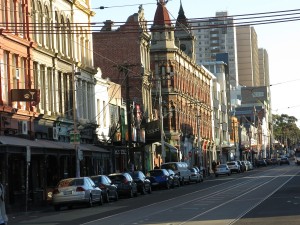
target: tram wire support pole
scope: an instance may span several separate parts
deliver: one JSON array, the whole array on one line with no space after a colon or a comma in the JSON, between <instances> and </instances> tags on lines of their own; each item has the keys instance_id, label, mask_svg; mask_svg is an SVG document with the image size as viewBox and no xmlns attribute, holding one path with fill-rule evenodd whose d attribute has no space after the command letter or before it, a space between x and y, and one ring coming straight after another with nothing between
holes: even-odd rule
<instances>
[{"instance_id":1,"label":"tram wire support pole","mask_svg":"<svg viewBox=\"0 0 300 225\"><path fill-rule=\"evenodd\" d=\"M130 87L129 82L130 84L129 75L129 68L131 68L137 66L141 66L141 64L129 64L126 62L123 63L123 64L115 66L118 68L119 72L123 72L125 77L125 81L126 89L125 87L126 93L126 107L127 117L127 121L128 143L129 159L128 166L130 166L129 170L131 171L134 170L134 152L132 146L132 124L131 115L133 112L131 111L130 104L131 104L130 97Z\"/></svg>"},{"instance_id":2,"label":"tram wire support pole","mask_svg":"<svg viewBox=\"0 0 300 225\"><path fill-rule=\"evenodd\" d=\"M76 142L78 141L77 139L78 131L77 126L77 122L76 113L77 115L76 106L76 94L75 87L76 89L75 79L75 75L79 75L80 73L81 72L77 73L75 71L75 66L76 65L72 64L72 85L73 83L72 92L73 113L74 133L74 145L76 164L76 177L80 177L80 166L79 151L78 144L81 144Z\"/></svg>"}]
</instances>

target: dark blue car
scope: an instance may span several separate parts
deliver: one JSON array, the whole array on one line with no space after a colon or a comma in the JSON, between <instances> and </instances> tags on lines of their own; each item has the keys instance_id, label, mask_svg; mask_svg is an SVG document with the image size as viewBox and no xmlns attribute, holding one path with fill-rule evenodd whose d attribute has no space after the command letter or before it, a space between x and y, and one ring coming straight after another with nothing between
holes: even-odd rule
<instances>
[{"instance_id":1,"label":"dark blue car","mask_svg":"<svg viewBox=\"0 0 300 225\"><path fill-rule=\"evenodd\" d=\"M159 187L163 187L167 189L169 189L172 185L172 180L170 176L170 175L166 169L155 169L150 171L149 172L150 176L149 177L151 184L153 188Z\"/></svg>"}]
</instances>

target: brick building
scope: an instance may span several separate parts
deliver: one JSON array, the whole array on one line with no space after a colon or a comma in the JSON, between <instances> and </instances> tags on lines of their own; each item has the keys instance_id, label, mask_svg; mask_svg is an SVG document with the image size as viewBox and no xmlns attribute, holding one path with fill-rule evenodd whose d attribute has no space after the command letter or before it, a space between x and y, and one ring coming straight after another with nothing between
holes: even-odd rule
<instances>
[{"instance_id":1,"label":"brick building","mask_svg":"<svg viewBox=\"0 0 300 225\"><path fill-rule=\"evenodd\" d=\"M152 116L151 83L149 79L151 77L150 64L150 35L147 30L147 22L145 21L143 8L140 6L138 13L129 16L126 23L114 30L114 22L109 20L106 21L100 32L94 32L93 35L94 62L95 66L100 67L102 71L102 77L111 79L111 81L121 85L121 91L122 101L126 102L127 107L127 126L138 134L136 140L135 135L127 132L126 144L123 139L122 147L130 146L130 149L140 146L142 131L140 122L146 123L151 120ZM143 157L139 154L134 154L131 149L128 156L131 161L136 161L136 164L140 165ZM134 109L132 107L137 106L141 106L141 121L135 121L132 117ZM136 152L141 152L139 148ZM121 143L112 143L116 145Z\"/></svg>"},{"instance_id":2,"label":"brick building","mask_svg":"<svg viewBox=\"0 0 300 225\"><path fill-rule=\"evenodd\" d=\"M196 64L194 59L189 57L187 54L193 56L194 51L190 49L186 54L183 50L193 46L194 38L186 39L181 32L174 32L178 29L183 30L181 26L188 26L188 21L183 22L184 17L182 8L181 8L176 28L171 22L165 0L160 0L157 5L157 9L154 18L154 22L151 28L152 36L151 55L151 68L154 73L154 78L161 81L161 84L156 85L152 92L155 97L161 88L162 105L154 104L154 108L158 109L162 106L162 111L165 139L166 143L179 149L178 156L172 156L171 149L167 147L166 153L162 153L164 161L175 160L183 160L190 164L207 165L207 151L212 140L212 128L211 83L212 77L211 73L202 66ZM184 43L186 48L182 48L183 46L177 46L180 42ZM178 21L183 25L178 26ZM184 41L180 41L180 38L184 38ZM186 32L191 32L188 28ZM176 33L180 35L176 38ZM191 33L185 36L193 35Z\"/></svg>"}]
</instances>

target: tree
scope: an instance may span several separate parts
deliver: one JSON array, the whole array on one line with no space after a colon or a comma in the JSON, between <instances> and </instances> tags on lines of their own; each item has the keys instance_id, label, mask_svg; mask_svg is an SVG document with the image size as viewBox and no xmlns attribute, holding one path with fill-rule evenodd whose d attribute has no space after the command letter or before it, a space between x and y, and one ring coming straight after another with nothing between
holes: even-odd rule
<instances>
[{"instance_id":1,"label":"tree","mask_svg":"<svg viewBox=\"0 0 300 225\"><path fill-rule=\"evenodd\" d=\"M289 147L292 148L299 144L300 137L300 130L295 122L299 121L294 116L290 116L286 114L276 115L275 113L273 116L273 131L275 139L285 145L285 147Z\"/></svg>"}]
</instances>

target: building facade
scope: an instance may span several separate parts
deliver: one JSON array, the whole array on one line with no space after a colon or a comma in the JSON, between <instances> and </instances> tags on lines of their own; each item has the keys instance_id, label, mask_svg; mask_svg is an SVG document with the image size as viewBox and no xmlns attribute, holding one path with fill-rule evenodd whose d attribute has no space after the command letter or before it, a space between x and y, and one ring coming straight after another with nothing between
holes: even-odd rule
<instances>
[{"instance_id":1,"label":"building facade","mask_svg":"<svg viewBox=\"0 0 300 225\"><path fill-rule=\"evenodd\" d=\"M151 84L150 79L152 75L150 68L150 41L151 37L147 30L147 21L145 20L143 7L140 6L138 12L128 17L126 23L115 29L113 21L107 20L102 28L100 32L93 32L93 44L95 65L101 67L103 78L108 78L113 82L121 85L121 100L126 103L126 133L124 139L120 142L115 142L111 144L118 147L117 152L127 157L128 165L124 165L121 159L118 171L130 168L134 165L142 168L143 170L150 169L150 164L147 162L149 151L145 150L143 134L146 123L153 119L151 91Z\"/></svg>"},{"instance_id":2,"label":"building facade","mask_svg":"<svg viewBox=\"0 0 300 225\"><path fill-rule=\"evenodd\" d=\"M109 158L109 153L105 150L95 146L95 119L94 78L96 71L93 67L93 62L90 29L90 19L93 14L87 1L79 1L73 2L62 0L53 2L32 0L24 2L19 0L14 1L2 0L1 15L0 53L1 69L1 104L0 155L0 178L6 189L8 209L20 207L21 211L26 203L39 204L46 201L51 190L60 178L96 174L105 157ZM25 93L23 98L12 93ZM25 199L25 192L29 193L28 199ZM36 98L28 98L33 93ZM71 133L81 134L75 136ZM28 186L26 182L28 178Z\"/></svg>"},{"instance_id":3,"label":"building facade","mask_svg":"<svg viewBox=\"0 0 300 225\"><path fill-rule=\"evenodd\" d=\"M202 64L207 62L211 62L216 60L216 55L220 53L228 53L228 64L230 79L230 83L232 87L237 87L239 84L237 47L236 28L233 21L234 18L228 15L228 12L224 11L218 11L215 16L206 20L193 21L194 24L197 24L198 29L193 30L197 40L196 43L196 58L198 64Z\"/></svg>"},{"instance_id":4,"label":"building facade","mask_svg":"<svg viewBox=\"0 0 300 225\"><path fill-rule=\"evenodd\" d=\"M212 77L211 73L202 66L197 65L195 61L183 52L176 44L175 27L172 23L166 5L166 1L161 0L157 6L153 24L150 30L152 34L151 57L151 67L154 72L154 76L155 80L152 95L158 100L153 103L154 108L160 113L160 119L163 123L163 138L167 145L161 152L163 162L168 161L180 160L188 162L191 166L194 164L204 166L208 165L207 151L212 140L212 127L211 82ZM180 150L176 154L171 151L170 145L175 147ZM180 43L180 36L178 38Z\"/></svg>"},{"instance_id":5,"label":"building facade","mask_svg":"<svg viewBox=\"0 0 300 225\"><path fill-rule=\"evenodd\" d=\"M255 29L251 26L241 26L236 28L237 46L238 68L239 84L245 86L249 87L256 86L260 86L259 65L259 58L257 36Z\"/></svg>"}]
</instances>

